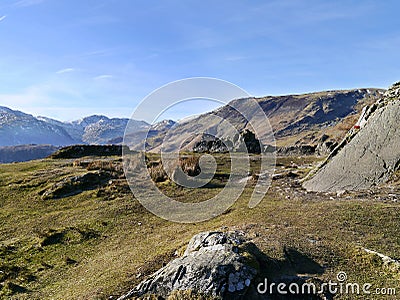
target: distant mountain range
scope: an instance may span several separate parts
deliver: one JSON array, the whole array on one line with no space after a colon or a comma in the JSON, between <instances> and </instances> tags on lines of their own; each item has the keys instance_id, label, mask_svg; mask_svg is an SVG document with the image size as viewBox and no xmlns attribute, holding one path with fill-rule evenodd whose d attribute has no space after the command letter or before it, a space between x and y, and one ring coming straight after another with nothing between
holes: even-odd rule
<instances>
[{"instance_id":1,"label":"distant mountain range","mask_svg":"<svg viewBox=\"0 0 400 300\"><path fill-rule=\"evenodd\" d=\"M41 144L64 145L75 143L75 141L63 127L38 119L28 114L18 111L12 110L6 107L0 107L0 146L11 146L27 144Z\"/></svg>"},{"instance_id":2,"label":"distant mountain range","mask_svg":"<svg viewBox=\"0 0 400 300\"><path fill-rule=\"evenodd\" d=\"M381 98L385 90L379 89L356 89L352 90L318 92L298 95L274 96L255 98L268 117L275 136L277 147L295 147L303 145L318 144L323 139L337 143L356 122L364 106L374 103L377 99ZM24 148L25 154L31 144L56 146L55 147L77 144L121 144L129 118L110 118L99 115L94 115L70 122L62 122L46 117L35 117L31 115L0 106L0 146L3 150L0 154L4 156L8 152L18 151L19 158L22 152L21 148L3 147L8 146L29 145ZM216 115L232 124L239 130L250 129L249 124L237 111L227 105L182 123L178 127L173 127L176 123L170 119L151 125L143 121L131 120L129 128L129 146L134 149L141 149L147 133L146 148L155 151L159 150L168 130L170 140L179 139L186 140L185 150L191 150L197 138L193 135L199 123L208 124L217 132L220 125L212 115ZM235 99L232 103L241 110L251 115L248 105L248 99ZM12 161L13 156L8 154L6 161ZM43 157L43 148L39 148L42 155L36 158ZM164 145L168 146L168 141L164 141Z\"/></svg>"},{"instance_id":3,"label":"distant mountain range","mask_svg":"<svg viewBox=\"0 0 400 300\"><path fill-rule=\"evenodd\" d=\"M70 122L64 122L41 116L37 117L5 107L0 107L0 146L11 146L33 144L47 144L57 146L63 146L75 144L100 144L121 143L129 118L109 118L105 116L98 115L94 115ZM132 120L130 124L133 132L144 133L150 130L161 130L174 124L172 120L163 121L152 126L144 121L138 121Z\"/></svg>"},{"instance_id":4,"label":"distant mountain range","mask_svg":"<svg viewBox=\"0 0 400 300\"><path fill-rule=\"evenodd\" d=\"M90 144L94 145L111 144L122 144L124 133L129 120L128 118L110 118L100 115L94 115L70 122L63 122L43 116L35 117L31 115L5 107L0 106L0 163L18 162L28 160L44 158L63 146L78 144ZM131 132L136 136L139 142L145 138L148 131L150 136L157 135L162 131L165 131L176 123L171 120L165 120L151 126L148 122L132 120L130 124L133 129Z\"/></svg>"}]
</instances>

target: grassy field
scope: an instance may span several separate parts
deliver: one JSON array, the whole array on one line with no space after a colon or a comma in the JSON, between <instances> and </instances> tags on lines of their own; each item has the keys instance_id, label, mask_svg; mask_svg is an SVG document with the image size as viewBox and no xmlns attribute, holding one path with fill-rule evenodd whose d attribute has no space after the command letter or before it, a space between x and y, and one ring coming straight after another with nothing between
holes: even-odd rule
<instances>
[{"instance_id":1,"label":"grassy field","mask_svg":"<svg viewBox=\"0 0 400 300\"><path fill-rule=\"evenodd\" d=\"M243 230L264 253L278 261L285 259L285 249L293 249L322 266L323 272L311 275L324 281L335 280L339 271L346 272L350 282L371 283L373 287L394 287L400 293L400 270L393 264L385 265L379 257L365 252L364 247L398 259L400 251L400 204L394 199L385 197L388 193L399 194L399 186L396 178L377 193L350 193L343 196L307 193L300 188L295 179L284 176L274 181L263 201L255 209L248 209L247 204L254 185L250 182L239 199L225 214L206 222L195 224L178 224L161 219L146 211L128 190L122 179L112 179L101 187L84 189L81 193L64 198L44 199L43 192L64 179L87 173L87 168L70 160L44 160L22 163L0 165L0 299L114 299L128 290L158 268L183 252L186 244L194 234L207 230ZM178 187L169 181L159 183L161 189L179 199L192 198L201 200L217 193L222 189L229 162L223 157L219 157L220 164L213 188L202 188L189 191ZM277 172L295 172L301 179L316 162L317 158L287 157L278 159ZM396 299L396 296L385 296L371 295L371 299ZM351 295L350 299L369 299L364 295ZM253 157L253 169L257 168L257 157ZM113 162L118 165L119 157L113 157ZM345 295L336 299L346 299ZM86 158L96 160L100 158Z\"/></svg>"}]
</instances>

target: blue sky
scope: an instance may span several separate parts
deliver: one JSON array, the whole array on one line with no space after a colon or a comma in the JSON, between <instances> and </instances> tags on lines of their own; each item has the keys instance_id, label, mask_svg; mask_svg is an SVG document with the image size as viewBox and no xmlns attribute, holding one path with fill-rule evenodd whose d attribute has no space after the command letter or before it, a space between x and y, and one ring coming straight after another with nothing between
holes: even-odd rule
<instances>
[{"instance_id":1,"label":"blue sky","mask_svg":"<svg viewBox=\"0 0 400 300\"><path fill-rule=\"evenodd\" d=\"M117 0L0 0L0 104L36 115L43 115L63 120L70 120L97 113L112 116L129 117L138 103L150 92L168 82L195 76L215 77L232 82L256 96L363 87L386 87L400 79L400 60L398 56L400 48L400 5L398 1L291 1L287 0L269 1L221 1L161 0L157 1ZM200 112L213 106L192 105L190 109Z\"/></svg>"}]
</instances>

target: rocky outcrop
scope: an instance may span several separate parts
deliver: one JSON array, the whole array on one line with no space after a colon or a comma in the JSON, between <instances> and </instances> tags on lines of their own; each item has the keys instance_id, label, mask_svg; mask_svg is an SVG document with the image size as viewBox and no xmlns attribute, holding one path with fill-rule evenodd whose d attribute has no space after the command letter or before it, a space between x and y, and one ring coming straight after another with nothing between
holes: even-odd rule
<instances>
[{"instance_id":1,"label":"rocky outcrop","mask_svg":"<svg viewBox=\"0 0 400 300\"><path fill-rule=\"evenodd\" d=\"M262 147L261 143L256 137L254 133L250 130L246 129L238 136L234 138L234 147L236 151L244 150L239 148L241 147L239 146L235 147L235 143L238 144L241 139L244 143L249 153L253 153L257 154L261 153L261 147Z\"/></svg>"},{"instance_id":2,"label":"rocky outcrop","mask_svg":"<svg viewBox=\"0 0 400 300\"><path fill-rule=\"evenodd\" d=\"M122 147L124 146L118 145L77 145L65 147L59 150L50 156L50 158L55 159L78 158L88 156L118 156L122 155Z\"/></svg>"},{"instance_id":3,"label":"rocky outcrop","mask_svg":"<svg viewBox=\"0 0 400 300\"><path fill-rule=\"evenodd\" d=\"M328 155L335 149L338 144L337 142L333 141L325 141L317 144L315 149L315 153L320 156L324 156Z\"/></svg>"},{"instance_id":4,"label":"rocky outcrop","mask_svg":"<svg viewBox=\"0 0 400 300\"><path fill-rule=\"evenodd\" d=\"M229 151L226 140L224 142L217 138L211 135L207 134L203 134L200 139L200 141L196 142L193 147L193 152L204 153L225 153Z\"/></svg>"},{"instance_id":5,"label":"rocky outcrop","mask_svg":"<svg viewBox=\"0 0 400 300\"><path fill-rule=\"evenodd\" d=\"M277 155L284 156L288 156L301 155L299 156L306 155L314 155L316 152L316 146L314 145L293 145L295 146L279 147L277 149Z\"/></svg>"},{"instance_id":6,"label":"rocky outcrop","mask_svg":"<svg viewBox=\"0 0 400 300\"><path fill-rule=\"evenodd\" d=\"M310 155L325 156L329 155L338 144L338 143L329 136L324 134L317 138L313 138L313 140L309 141L311 143L306 144L300 140L295 143L295 145L284 146L282 147L277 147L276 151L277 155L284 156L303 156Z\"/></svg>"},{"instance_id":7,"label":"rocky outcrop","mask_svg":"<svg viewBox=\"0 0 400 300\"><path fill-rule=\"evenodd\" d=\"M325 134L319 137L319 138L316 142L315 154L319 155L320 156L326 156L330 154L338 145L338 144L336 141L332 140L330 136Z\"/></svg>"},{"instance_id":8,"label":"rocky outcrop","mask_svg":"<svg viewBox=\"0 0 400 300\"><path fill-rule=\"evenodd\" d=\"M49 188L44 190L39 193L42 197L42 199L46 200L51 199L55 199L67 197L81 193L82 191L96 189L108 182L112 177L111 172L99 171L94 172L90 172L82 175L74 176L66 178L59 182L54 184Z\"/></svg>"},{"instance_id":9,"label":"rocky outcrop","mask_svg":"<svg viewBox=\"0 0 400 300\"><path fill-rule=\"evenodd\" d=\"M205 152L210 153L224 153L230 151L239 152L243 152L247 150L242 148L241 149L240 145L245 145L247 149L248 153L254 153L258 154L261 153L261 144L252 131L247 129L236 135L230 140L221 140L209 134L203 134L200 141L196 142L193 147L193 151L203 153Z\"/></svg>"},{"instance_id":10,"label":"rocky outcrop","mask_svg":"<svg viewBox=\"0 0 400 300\"><path fill-rule=\"evenodd\" d=\"M73 161L72 166L77 174L73 176L65 177L60 180L42 189L39 193L44 200L53 199L57 199L71 196L79 194L85 191L94 190L98 190L95 194L97 197L102 196L106 196L110 199L113 199L122 195L131 194L129 187L127 184L123 170L121 159L106 158L100 159L86 158Z\"/></svg>"},{"instance_id":11,"label":"rocky outcrop","mask_svg":"<svg viewBox=\"0 0 400 300\"><path fill-rule=\"evenodd\" d=\"M366 109L354 128L349 133L339 146L335 148L329 157L319 168L316 172L307 178L303 185L308 190L330 192L345 190L356 190L369 188L384 182L388 180L393 172L399 168L400 160L400 128L397 123L400 118L400 82L390 88L381 99L371 106Z\"/></svg>"},{"instance_id":12,"label":"rocky outcrop","mask_svg":"<svg viewBox=\"0 0 400 300\"><path fill-rule=\"evenodd\" d=\"M183 256L172 261L142 282L127 294L119 298L119 300L128 299L141 296L145 294L154 294L165 298L175 290L194 290L200 293L225 299L246 299L245 295L257 272L256 268L250 265L253 258L251 254L243 250L244 240L243 234L239 232L221 233L223 232L204 232L194 236L189 243Z\"/></svg>"}]
</instances>

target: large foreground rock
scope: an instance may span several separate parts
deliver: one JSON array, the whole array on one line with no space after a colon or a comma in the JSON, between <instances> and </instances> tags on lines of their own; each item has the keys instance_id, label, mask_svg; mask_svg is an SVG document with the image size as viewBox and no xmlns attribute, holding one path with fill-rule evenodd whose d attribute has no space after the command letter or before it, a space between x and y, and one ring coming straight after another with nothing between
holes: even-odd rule
<instances>
[{"instance_id":1,"label":"large foreground rock","mask_svg":"<svg viewBox=\"0 0 400 300\"><path fill-rule=\"evenodd\" d=\"M320 288L322 282L315 277L309 277L313 274L317 275L323 273L323 268L310 258L294 249L285 247L283 250L284 260L274 259L262 253L254 243L245 240L243 232L238 231L232 232L203 232L194 236L189 243L183 256L175 259L140 283L125 295L118 300L133 299L147 300L152 299L188 299L209 300L213 299L226 300L260 300L281 299L279 294L259 292L257 288L260 284L264 284L266 278L275 284L283 282L288 285L292 283L301 284L313 282ZM331 299L326 291L322 294L309 293L293 294L283 299Z\"/></svg>"},{"instance_id":2,"label":"large foreground rock","mask_svg":"<svg viewBox=\"0 0 400 300\"><path fill-rule=\"evenodd\" d=\"M348 136L329 158L312 177L302 184L308 190L314 191L331 192L345 190L356 190L370 188L386 181L390 178L391 174L399 168L400 160L400 128L399 124L400 116L400 82L390 88L385 94L383 98L373 105L365 109L365 112L354 129L350 132Z\"/></svg>"},{"instance_id":3,"label":"large foreground rock","mask_svg":"<svg viewBox=\"0 0 400 300\"><path fill-rule=\"evenodd\" d=\"M135 297L139 297L145 294L154 294L163 297L167 297L173 290L193 290L203 294L228 299L247 299L244 296L247 290L257 273L256 269L249 264L252 260L251 255L241 250L240 247L244 242L243 235L238 232L223 233L221 232L204 232L196 235L192 238L183 256L172 261L137 286L126 295L119 298L119 300L128 299Z\"/></svg>"}]
</instances>

